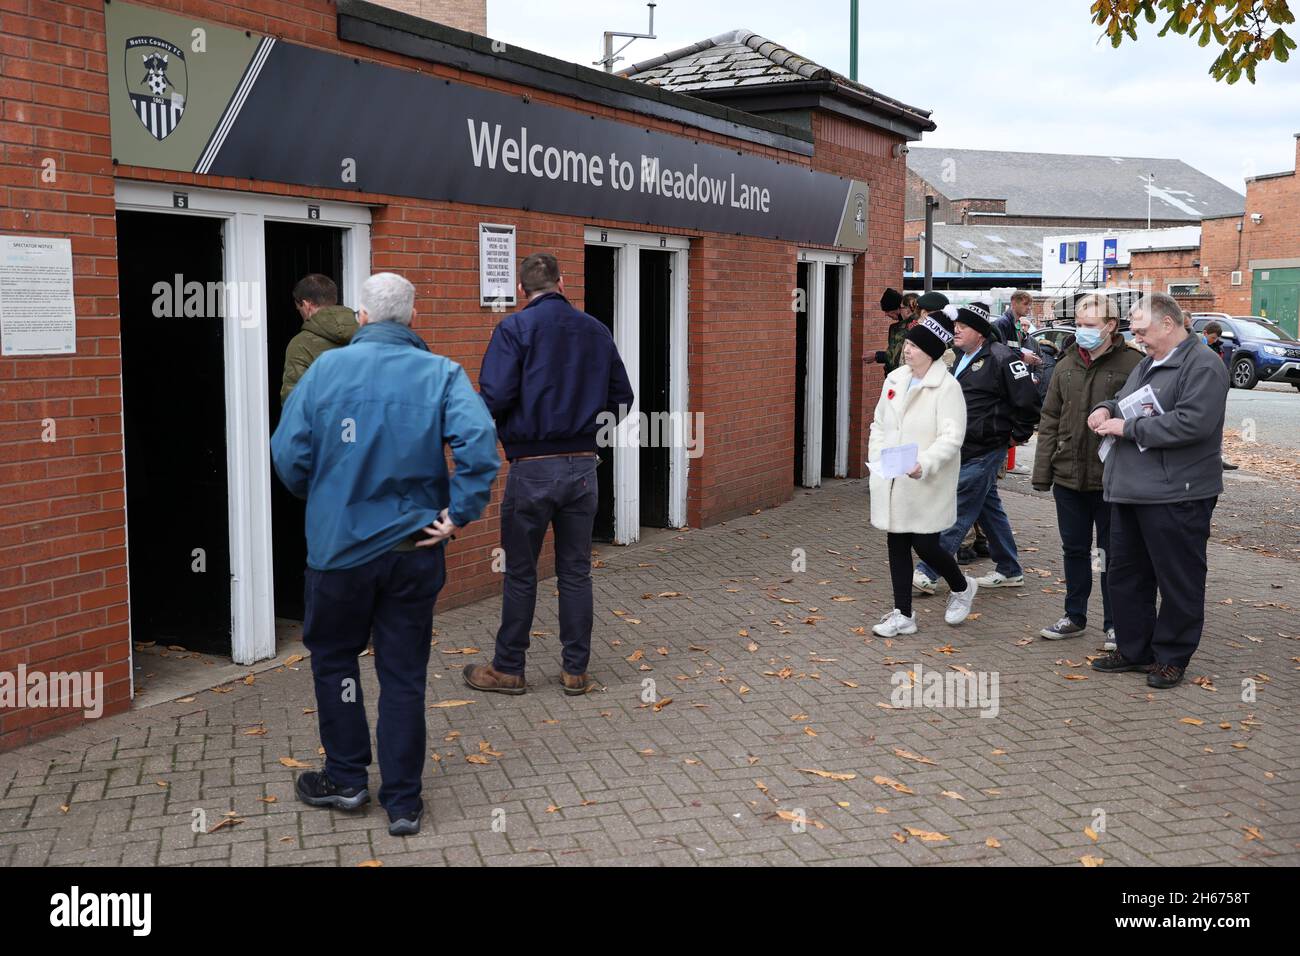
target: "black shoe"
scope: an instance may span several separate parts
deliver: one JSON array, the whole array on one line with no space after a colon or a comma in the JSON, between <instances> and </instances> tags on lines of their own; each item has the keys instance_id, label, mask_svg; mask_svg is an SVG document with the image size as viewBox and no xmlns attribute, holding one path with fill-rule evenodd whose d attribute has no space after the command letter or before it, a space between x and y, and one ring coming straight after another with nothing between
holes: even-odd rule
<instances>
[{"instance_id":1,"label":"black shoe","mask_svg":"<svg viewBox=\"0 0 1300 956\"><path fill-rule=\"evenodd\" d=\"M388 830L391 836L408 836L418 834L420 830L424 809L423 802L414 814L396 817L390 814L390 822Z\"/></svg>"},{"instance_id":2,"label":"black shoe","mask_svg":"<svg viewBox=\"0 0 1300 956\"><path fill-rule=\"evenodd\" d=\"M1091 668L1099 671L1106 672L1144 671L1150 670L1151 662L1138 663L1126 660L1118 651L1112 651L1100 658L1091 661Z\"/></svg>"},{"instance_id":3,"label":"black shoe","mask_svg":"<svg viewBox=\"0 0 1300 956\"><path fill-rule=\"evenodd\" d=\"M1222 469L1225 471L1236 470L1240 469L1238 465L1230 463L1223 459L1222 464Z\"/></svg>"},{"instance_id":4,"label":"black shoe","mask_svg":"<svg viewBox=\"0 0 1300 956\"><path fill-rule=\"evenodd\" d=\"M329 807L349 811L358 810L369 801L368 789L364 787L339 787L324 772L310 771L299 775L296 780L295 787L298 798L303 802L314 807Z\"/></svg>"},{"instance_id":5,"label":"black shoe","mask_svg":"<svg viewBox=\"0 0 1300 956\"><path fill-rule=\"evenodd\" d=\"M1167 689L1177 686L1182 680L1185 672L1184 668L1168 664L1154 664L1150 668L1147 679L1148 686L1158 689Z\"/></svg>"},{"instance_id":6,"label":"black shoe","mask_svg":"<svg viewBox=\"0 0 1300 956\"><path fill-rule=\"evenodd\" d=\"M977 559L976 553L973 548L963 547L957 551L956 560L959 565L968 565L974 563Z\"/></svg>"},{"instance_id":7,"label":"black shoe","mask_svg":"<svg viewBox=\"0 0 1300 956\"><path fill-rule=\"evenodd\" d=\"M973 544L972 549L975 554L980 557L990 557L990 552L986 540L982 539L977 539Z\"/></svg>"}]
</instances>

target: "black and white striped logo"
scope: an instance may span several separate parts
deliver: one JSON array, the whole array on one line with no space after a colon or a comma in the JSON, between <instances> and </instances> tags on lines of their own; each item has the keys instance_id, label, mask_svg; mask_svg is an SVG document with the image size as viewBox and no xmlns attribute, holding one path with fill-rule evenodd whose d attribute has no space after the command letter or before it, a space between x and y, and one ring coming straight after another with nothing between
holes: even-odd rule
<instances>
[{"instance_id":1,"label":"black and white striped logo","mask_svg":"<svg viewBox=\"0 0 1300 956\"><path fill-rule=\"evenodd\" d=\"M920 320L920 324L938 338L940 342L947 346L953 341L953 333L949 331L931 317L927 315Z\"/></svg>"},{"instance_id":2,"label":"black and white striped logo","mask_svg":"<svg viewBox=\"0 0 1300 956\"><path fill-rule=\"evenodd\" d=\"M162 141L176 129L185 110L188 78L184 53L179 47L161 38L150 36L135 36L126 40L125 66L126 86L133 110L144 126L155 139Z\"/></svg>"}]
</instances>

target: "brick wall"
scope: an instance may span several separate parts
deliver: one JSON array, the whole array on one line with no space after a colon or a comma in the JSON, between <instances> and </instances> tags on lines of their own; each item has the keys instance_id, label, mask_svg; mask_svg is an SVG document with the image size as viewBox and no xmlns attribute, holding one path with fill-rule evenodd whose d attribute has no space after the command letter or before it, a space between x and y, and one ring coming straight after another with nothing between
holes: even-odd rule
<instances>
[{"instance_id":1,"label":"brick wall","mask_svg":"<svg viewBox=\"0 0 1300 956\"><path fill-rule=\"evenodd\" d=\"M77 350L75 355L0 359L0 671L14 673L20 663L34 669L104 672L107 714L123 711L130 703L120 375L112 170L109 140L104 22L101 0L3 0L0 4L0 144L0 234L70 237L74 260ZM0 712L0 751L80 723L81 710L38 709ZM53 421L55 441L42 441L46 419Z\"/></svg>"},{"instance_id":2,"label":"brick wall","mask_svg":"<svg viewBox=\"0 0 1300 956\"><path fill-rule=\"evenodd\" d=\"M852 124L834 115L815 113L814 118L815 168L866 181L870 187L869 251L857 257L853 271L853 328L850 363L850 436L848 462L850 476L861 477L865 471L869 428L883 381L883 365L862 363L862 357L886 346L889 320L879 309L880 296L887 286L902 291L903 224L907 173L905 158L892 156L895 145L906 143L902 137L882 130Z\"/></svg>"},{"instance_id":3,"label":"brick wall","mask_svg":"<svg viewBox=\"0 0 1300 956\"><path fill-rule=\"evenodd\" d=\"M485 0L370 0L378 5L386 7L459 29L486 36L487 13Z\"/></svg>"},{"instance_id":4,"label":"brick wall","mask_svg":"<svg viewBox=\"0 0 1300 956\"><path fill-rule=\"evenodd\" d=\"M1107 287L1128 287L1135 283L1151 282L1152 291L1167 292L1170 283L1184 284L1193 283L1203 288L1208 284L1208 280L1202 277L1199 264L1200 250L1194 249L1177 250L1131 251L1129 268L1117 267L1108 271Z\"/></svg>"},{"instance_id":5,"label":"brick wall","mask_svg":"<svg viewBox=\"0 0 1300 956\"><path fill-rule=\"evenodd\" d=\"M1209 276L1203 280L1203 288L1207 288L1214 295L1214 306L1208 311L1219 311L1231 314L1247 314L1250 309L1250 272L1247 266L1244 217L1232 217L1204 221L1202 225L1201 244L1201 262L1209 268ZM1242 284L1234 286L1231 282L1232 271L1242 271Z\"/></svg>"},{"instance_id":6,"label":"brick wall","mask_svg":"<svg viewBox=\"0 0 1300 956\"><path fill-rule=\"evenodd\" d=\"M626 223L241 180L125 166L113 170L110 148L102 1L0 0L0 95L3 101L0 165L0 232L73 237L78 340L76 356L0 359L0 671L14 671L20 662L53 670L102 670L107 684L107 714L129 707L129 651L114 193L115 178L373 205L372 268L400 271L416 283L420 330L435 349L462 363L474 379L497 316L478 306L477 223L488 220L516 222L520 253L549 248L560 256L572 299L582 305L583 227L589 225L629 228ZM705 454L691 462L687 520L699 526L789 499L793 484L794 313L790 310L798 249L789 242L661 230L690 236L689 362L691 410L705 413ZM876 305L885 284L900 288L904 165L889 154L897 138L818 116L816 167L869 182L871 249L854 267L851 470L860 474L869 419L880 384L880 369L860 363L860 355L883 346L885 322ZM237 5L206 0L156 0L158 8L517 95L524 87L340 41L335 34L335 6L323 0L263 0ZM472 526L451 555L443 607L497 593L501 578L490 571L490 550L497 545L500 480L484 520ZM809 158L545 92L526 90L534 99L804 166ZM26 710L0 712L0 750L38 739L81 721L81 711ZM42 442L42 421L56 421L58 441ZM54 159L55 182L41 182L42 159Z\"/></svg>"}]
</instances>

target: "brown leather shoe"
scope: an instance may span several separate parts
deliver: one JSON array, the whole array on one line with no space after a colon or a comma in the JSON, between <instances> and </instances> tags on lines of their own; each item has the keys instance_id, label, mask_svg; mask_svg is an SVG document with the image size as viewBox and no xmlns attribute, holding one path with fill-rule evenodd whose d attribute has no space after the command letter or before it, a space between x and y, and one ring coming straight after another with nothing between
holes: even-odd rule
<instances>
[{"instance_id":1,"label":"brown leather shoe","mask_svg":"<svg viewBox=\"0 0 1300 956\"><path fill-rule=\"evenodd\" d=\"M595 689L598 685L594 678L587 673L580 675L572 675L562 671L561 682L564 693L570 696L580 696L586 694Z\"/></svg>"},{"instance_id":2,"label":"brown leather shoe","mask_svg":"<svg viewBox=\"0 0 1300 956\"><path fill-rule=\"evenodd\" d=\"M484 692L493 692L511 695L523 695L526 691L524 677L505 674L497 671L489 664L478 665L467 665L463 670L464 681L470 688Z\"/></svg>"}]
</instances>

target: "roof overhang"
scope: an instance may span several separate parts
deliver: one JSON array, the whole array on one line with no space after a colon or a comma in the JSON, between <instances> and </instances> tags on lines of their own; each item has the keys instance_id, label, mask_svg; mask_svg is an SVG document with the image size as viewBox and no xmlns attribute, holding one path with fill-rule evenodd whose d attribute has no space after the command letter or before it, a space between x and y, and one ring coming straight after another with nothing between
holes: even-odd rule
<instances>
[{"instance_id":1,"label":"roof overhang","mask_svg":"<svg viewBox=\"0 0 1300 956\"><path fill-rule=\"evenodd\" d=\"M690 96L756 113L783 110L818 109L893 132L910 141L920 140L922 134L936 129L935 122L888 98L875 96L829 79L780 81L775 83L694 91Z\"/></svg>"}]
</instances>

